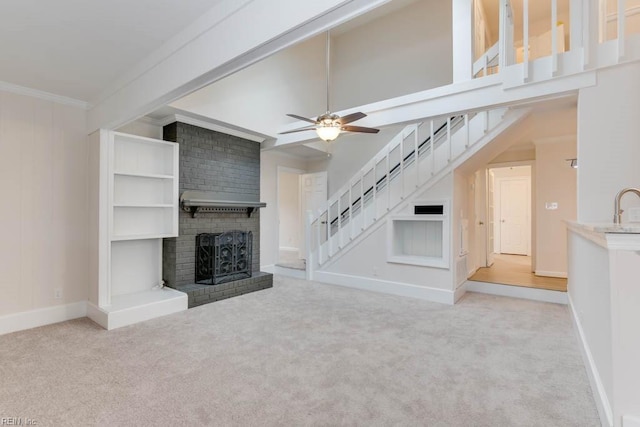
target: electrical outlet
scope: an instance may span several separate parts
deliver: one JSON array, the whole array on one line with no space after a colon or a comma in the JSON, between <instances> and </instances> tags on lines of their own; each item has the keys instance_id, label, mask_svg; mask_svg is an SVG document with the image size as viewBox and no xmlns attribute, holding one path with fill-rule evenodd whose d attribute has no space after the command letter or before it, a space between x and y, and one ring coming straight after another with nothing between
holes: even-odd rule
<instances>
[{"instance_id":1,"label":"electrical outlet","mask_svg":"<svg viewBox=\"0 0 640 427\"><path fill-rule=\"evenodd\" d=\"M56 288L54 291L54 299L62 299L63 296L63 292L61 288Z\"/></svg>"}]
</instances>

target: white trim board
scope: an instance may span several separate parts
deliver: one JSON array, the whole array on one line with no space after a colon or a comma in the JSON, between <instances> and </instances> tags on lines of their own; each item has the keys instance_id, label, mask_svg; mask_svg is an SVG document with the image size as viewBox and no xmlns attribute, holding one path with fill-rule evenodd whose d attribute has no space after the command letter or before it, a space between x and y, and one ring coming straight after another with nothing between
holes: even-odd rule
<instances>
[{"instance_id":1,"label":"white trim board","mask_svg":"<svg viewBox=\"0 0 640 427\"><path fill-rule=\"evenodd\" d=\"M342 286L356 289L381 293L414 298L443 304L454 305L456 294L451 290L440 289L415 285L404 283L343 274L319 271L314 271L314 281L329 284Z\"/></svg>"},{"instance_id":2,"label":"white trim board","mask_svg":"<svg viewBox=\"0 0 640 427\"><path fill-rule=\"evenodd\" d=\"M567 272L557 272L551 271L535 270L534 274L537 276L547 277L562 278L566 278L568 277Z\"/></svg>"},{"instance_id":3,"label":"white trim board","mask_svg":"<svg viewBox=\"0 0 640 427\"><path fill-rule=\"evenodd\" d=\"M555 291L543 289L530 288L518 286L484 282L472 281L468 280L465 285L468 292L475 292L508 297L560 304L564 305L568 304L568 298L566 292Z\"/></svg>"},{"instance_id":4,"label":"white trim board","mask_svg":"<svg viewBox=\"0 0 640 427\"><path fill-rule=\"evenodd\" d=\"M116 303L102 307L98 307L90 303L87 312L87 316L97 324L108 330L114 329L159 317L188 310L188 299L187 294L167 287L165 288L118 296ZM144 304L139 302L144 300Z\"/></svg>"},{"instance_id":5,"label":"white trim board","mask_svg":"<svg viewBox=\"0 0 640 427\"><path fill-rule=\"evenodd\" d=\"M178 122L202 128L249 140L260 143L264 142L266 138L240 130L218 124L210 120L195 118L182 114L172 114L156 121L156 124L162 127L175 122Z\"/></svg>"},{"instance_id":6,"label":"white trim board","mask_svg":"<svg viewBox=\"0 0 640 427\"><path fill-rule=\"evenodd\" d=\"M3 91L40 99L85 110L88 110L91 106L88 102L43 91L26 87L13 84L8 82L0 81L0 90Z\"/></svg>"},{"instance_id":7,"label":"white trim board","mask_svg":"<svg viewBox=\"0 0 640 427\"><path fill-rule=\"evenodd\" d=\"M293 278L302 280L306 280L306 270L300 270L288 268L277 265L269 265L267 266L263 266L259 269L264 272L270 273L275 275L279 275Z\"/></svg>"},{"instance_id":8,"label":"white trim board","mask_svg":"<svg viewBox=\"0 0 640 427\"><path fill-rule=\"evenodd\" d=\"M79 302L32 310L6 315L0 317L0 335L6 334L65 321L87 316L87 301L81 301Z\"/></svg>"},{"instance_id":9,"label":"white trim board","mask_svg":"<svg viewBox=\"0 0 640 427\"><path fill-rule=\"evenodd\" d=\"M599 373L588 344L580 321L576 312L570 296L568 296L568 304L570 308L571 316L575 328L577 333L581 352L589 380L596 405L600 418L602 426L613 427L613 418L611 406L608 399ZM627 427L626 421L623 426Z\"/></svg>"}]
</instances>

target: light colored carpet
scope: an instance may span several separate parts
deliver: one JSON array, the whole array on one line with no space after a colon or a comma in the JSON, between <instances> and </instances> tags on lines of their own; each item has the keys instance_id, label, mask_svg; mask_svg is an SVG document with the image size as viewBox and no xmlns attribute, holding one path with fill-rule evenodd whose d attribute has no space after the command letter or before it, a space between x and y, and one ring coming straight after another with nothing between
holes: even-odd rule
<instances>
[{"instance_id":1,"label":"light colored carpet","mask_svg":"<svg viewBox=\"0 0 640 427\"><path fill-rule=\"evenodd\" d=\"M0 337L0 417L30 417L42 425L186 425L251 426L359 425L366 426L599 426L599 421L566 306L469 293L456 307L428 302L276 277L274 288L206 305L185 312L107 332L85 318Z\"/></svg>"}]
</instances>

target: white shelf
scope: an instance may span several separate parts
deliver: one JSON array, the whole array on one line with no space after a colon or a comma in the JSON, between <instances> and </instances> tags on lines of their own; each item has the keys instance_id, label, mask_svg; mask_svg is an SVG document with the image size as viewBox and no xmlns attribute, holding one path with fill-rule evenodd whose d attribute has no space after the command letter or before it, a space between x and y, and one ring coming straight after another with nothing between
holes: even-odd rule
<instances>
[{"instance_id":1,"label":"white shelf","mask_svg":"<svg viewBox=\"0 0 640 427\"><path fill-rule=\"evenodd\" d=\"M116 235L112 236L111 241L114 242L120 241L139 240L160 239L165 238L178 237L172 233L167 233L165 234L150 234L120 235Z\"/></svg>"},{"instance_id":2,"label":"white shelf","mask_svg":"<svg viewBox=\"0 0 640 427\"><path fill-rule=\"evenodd\" d=\"M166 176L175 176L175 168L174 160L177 155L175 151L177 144L169 142L156 140L118 133L112 133L113 147L112 153L113 157L113 171L124 171L129 174L134 173L139 175Z\"/></svg>"},{"instance_id":3,"label":"white shelf","mask_svg":"<svg viewBox=\"0 0 640 427\"><path fill-rule=\"evenodd\" d=\"M110 189L111 231L111 241L133 240L137 237L145 239L177 236L179 207L178 192L178 162L179 144L113 132L111 136L110 155Z\"/></svg>"},{"instance_id":4,"label":"white shelf","mask_svg":"<svg viewBox=\"0 0 640 427\"><path fill-rule=\"evenodd\" d=\"M169 204L113 204L114 208L173 208L174 206L175 205Z\"/></svg>"},{"instance_id":5,"label":"white shelf","mask_svg":"<svg viewBox=\"0 0 640 427\"><path fill-rule=\"evenodd\" d=\"M430 202L423 204L437 204L442 205L444 214L420 214L396 216L389 219L388 224L388 238L391 243L387 249L387 262L441 268L449 268L449 233L448 202L442 201Z\"/></svg>"},{"instance_id":6,"label":"white shelf","mask_svg":"<svg viewBox=\"0 0 640 427\"><path fill-rule=\"evenodd\" d=\"M174 180L174 175L156 174L142 173L134 172L116 171L115 170L114 175L119 176L138 177L142 178L157 179L161 179Z\"/></svg>"}]
</instances>

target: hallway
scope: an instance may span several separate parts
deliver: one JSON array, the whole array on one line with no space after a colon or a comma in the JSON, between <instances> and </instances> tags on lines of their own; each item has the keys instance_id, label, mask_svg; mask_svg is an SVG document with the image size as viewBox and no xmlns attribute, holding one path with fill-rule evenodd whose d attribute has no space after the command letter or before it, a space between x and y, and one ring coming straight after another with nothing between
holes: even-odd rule
<instances>
[{"instance_id":1,"label":"hallway","mask_svg":"<svg viewBox=\"0 0 640 427\"><path fill-rule=\"evenodd\" d=\"M531 271L531 256L500 254L494 254L494 263L491 267L481 268L472 276L468 279L473 281L494 283L549 290L567 292L567 278L561 278L537 276Z\"/></svg>"}]
</instances>

